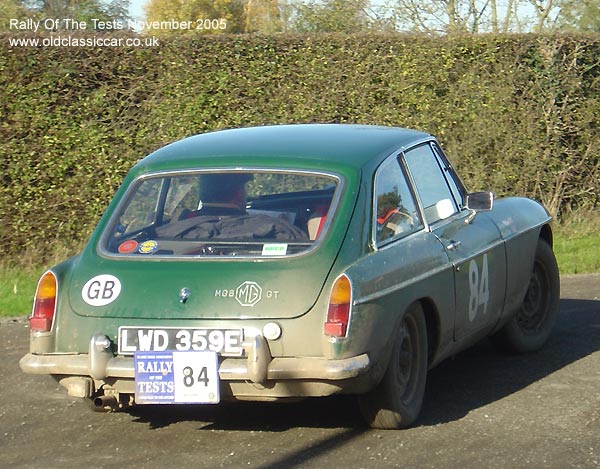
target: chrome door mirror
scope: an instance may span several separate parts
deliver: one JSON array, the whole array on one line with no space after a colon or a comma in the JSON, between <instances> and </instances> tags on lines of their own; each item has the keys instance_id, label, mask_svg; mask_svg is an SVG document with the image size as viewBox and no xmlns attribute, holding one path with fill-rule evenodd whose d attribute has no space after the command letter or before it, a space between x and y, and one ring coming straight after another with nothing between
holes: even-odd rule
<instances>
[{"instance_id":1,"label":"chrome door mirror","mask_svg":"<svg viewBox=\"0 0 600 469\"><path fill-rule=\"evenodd\" d=\"M474 193L467 194L465 207L472 212L470 214L465 220L465 223L470 224L474 219L477 213L481 211L488 211L492 210L494 197L492 192L478 192Z\"/></svg>"},{"instance_id":2,"label":"chrome door mirror","mask_svg":"<svg viewBox=\"0 0 600 469\"><path fill-rule=\"evenodd\" d=\"M466 208L475 212L482 211L490 211L493 207L494 196L492 192L476 192L474 193L467 194L466 199Z\"/></svg>"}]
</instances>

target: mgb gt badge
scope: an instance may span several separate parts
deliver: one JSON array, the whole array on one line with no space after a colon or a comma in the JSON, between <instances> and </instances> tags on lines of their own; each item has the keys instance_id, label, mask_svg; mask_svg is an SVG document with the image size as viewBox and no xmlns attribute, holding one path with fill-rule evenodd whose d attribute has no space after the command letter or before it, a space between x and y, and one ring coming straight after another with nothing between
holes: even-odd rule
<instances>
[{"instance_id":1,"label":"mgb gt badge","mask_svg":"<svg viewBox=\"0 0 600 469\"><path fill-rule=\"evenodd\" d=\"M246 281L236 288L235 298L241 306L253 306L261 300L262 296L262 288L256 282L250 281Z\"/></svg>"},{"instance_id":2,"label":"mgb gt badge","mask_svg":"<svg viewBox=\"0 0 600 469\"><path fill-rule=\"evenodd\" d=\"M276 299L279 297L279 290L265 290L257 283L253 281L245 281L236 288L234 289L216 289L214 295L215 298L234 298L242 307L253 307L265 297L267 300Z\"/></svg>"}]
</instances>

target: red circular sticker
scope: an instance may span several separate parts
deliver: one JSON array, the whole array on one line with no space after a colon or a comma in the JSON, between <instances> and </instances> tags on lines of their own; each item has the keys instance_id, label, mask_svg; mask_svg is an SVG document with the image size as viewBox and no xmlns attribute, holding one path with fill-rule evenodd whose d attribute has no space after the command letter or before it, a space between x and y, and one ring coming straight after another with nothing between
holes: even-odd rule
<instances>
[{"instance_id":1,"label":"red circular sticker","mask_svg":"<svg viewBox=\"0 0 600 469\"><path fill-rule=\"evenodd\" d=\"M134 240L128 240L120 244L118 248L118 252L124 254L134 252L138 247L138 242Z\"/></svg>"}]
</instances>

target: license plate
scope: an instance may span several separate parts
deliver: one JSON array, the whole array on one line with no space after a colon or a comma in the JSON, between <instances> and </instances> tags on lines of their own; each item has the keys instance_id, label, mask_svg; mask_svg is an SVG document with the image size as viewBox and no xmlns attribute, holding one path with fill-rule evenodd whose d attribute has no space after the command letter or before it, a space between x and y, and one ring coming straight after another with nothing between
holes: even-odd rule
<instances>
[{"instance_id":1,"label":"license plate","mask_svg":"<svg viewBox=\"0 0 600 469\"><path fill-rule=\"evenodd\" d=\"M158 352L138 352L134 353L135 379L135 400L137 404L216 404L220 402L218 367L218 356L216 352L206 351L195 352L191 351L185 352L170 351Z\"/></svg>"},{"instance_id":2,"label":"license plate","mask_svg":"<svg viewBox=\"0 0 600 469\"><path fill-rule=\"evenodd\" d=\"M123 326L119 328L118 353L122 355L131 355L138 351L166 351L170 350L177 351L213 351L225 356L241 356L243 352L242 344L243 340L243 329L181 328L168 327L160 328Z\"/></svg>"}]
</instances>

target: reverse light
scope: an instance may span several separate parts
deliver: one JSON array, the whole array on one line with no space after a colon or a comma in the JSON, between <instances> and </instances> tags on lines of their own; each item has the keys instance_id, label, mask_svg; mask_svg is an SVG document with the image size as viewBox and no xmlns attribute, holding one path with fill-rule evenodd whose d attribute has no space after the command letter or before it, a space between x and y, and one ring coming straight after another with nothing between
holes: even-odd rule
<instances>
[{"instance_id":1,"label":"reverse light","mask_svg":"<svg viewBox=\"0 0 600 469\"><path fill-rule=\"evenodd\" d=\"M350 316L352 296L352 286L348 277L344 274L337 278L331 290L328 309L327 319L324 325L324 333L329 336L336 337L345 337L347 333Z\"/></svg>"},{"instance_id":2,"label":"reverse light","mask_svg":"<svg viewBox=\"0 0 600 469\"><path fill-rule=\"evenodd\" d=\"M55 312L57 288L57 281L55 276L52 272L48 271L41 278L37 287L32 314L29 320L31 331L46 332L50 331Z\"/></svg>"},{"instance_id":3,"label":"reverse light","mask_svg":"<svg viewBox=\"0 0 600 469\"><path fill-rule=\"evenodd\" d=\"M271 340L276 340L280 338L282 333L282 330L280 325L274 322L271 322L264 325L263 330L263 335L266 339Z\"/></svg>"}]
</instances>

